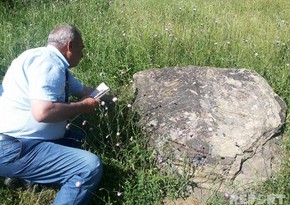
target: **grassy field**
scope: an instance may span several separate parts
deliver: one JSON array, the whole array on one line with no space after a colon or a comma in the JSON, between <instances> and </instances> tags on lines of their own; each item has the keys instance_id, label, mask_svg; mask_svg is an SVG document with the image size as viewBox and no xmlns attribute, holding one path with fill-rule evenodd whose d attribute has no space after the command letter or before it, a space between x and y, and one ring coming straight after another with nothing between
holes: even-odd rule
<instances>
[{"instance_id":1,"label":"grassy field","mask_svg":"<svg viewBox=\"0 0 290 205\"><path fill-rule=\"evenodd\" d=\"M85 55L79 66L72 71L84 83L96 86L101 82L106 82L112 89L112 94L118 97L117 103L101 108L97 113L82 117L73 125L86 133L88 138L85 148L102 157L104 164L105 172L101 185L94 195L91 204L124 204L128 205L161 204L164 197L185 197L186 177L178 178L171 174L164 175L158 170L156 162L151 152L146 149L147 139L138 126L138 114L132 111L132 93L130 89L133 73L147 69L190 65L229 68L244 68L255 70L267 80L277 94L282 97L287 104L289 114L290 100L290 0L284 0L190 0L88 0L0 0L0 81L1 81L11 61L23 51L29 48L46 45L47 34L55 26L62 23L73 23L82 31L85 45ZM285 194L284 204L290 204L290 118L288 114L286 121L284 135L284 152L283 165L279 174L256 189L258 193L265 196L271 194ZM24 204L46 205L52 202L56 192L53 188L35 189L11 190L0 184L0 205ZM216 197L208 201L208 204L227 204L222 198Z\"/></svg>"}]
</instances>

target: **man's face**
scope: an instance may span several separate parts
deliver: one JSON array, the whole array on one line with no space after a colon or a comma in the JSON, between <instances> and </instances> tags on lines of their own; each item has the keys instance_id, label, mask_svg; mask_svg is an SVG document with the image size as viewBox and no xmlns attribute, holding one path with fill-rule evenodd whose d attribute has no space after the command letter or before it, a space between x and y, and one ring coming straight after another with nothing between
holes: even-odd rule
<instances>
[{"instance_id":1,"label":"man's face","mask_svg":"<svg viewBox=\"0 0 290 205\"><path fill-rule=\"evenodd\" d=\"M83 56L83 49L84 47L82 39L77 39L70 41L69 46L69 50L67 55L67 59L70 65L70 68L75 67L80 61Z\"/></svg>"}]
</instances>

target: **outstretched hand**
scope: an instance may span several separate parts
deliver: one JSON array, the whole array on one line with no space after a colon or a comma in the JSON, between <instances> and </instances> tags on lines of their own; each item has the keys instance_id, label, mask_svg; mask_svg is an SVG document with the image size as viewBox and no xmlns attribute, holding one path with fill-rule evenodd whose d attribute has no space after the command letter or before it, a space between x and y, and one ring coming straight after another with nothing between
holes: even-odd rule
<instances>
[{"instance_id":1,"label":"outstretched hand","mask_svg":"<svg viewBox=\"0 0 290 205\"><path fill-rule=\"evenodd\" d=\"M80 102L81 102L83 106L83 111L81 112L85 113L89 113L94 112L96 107L100 104L101 100L100 99L96 99L91 97L86 97L82 98Z\"/></svg>"}]
</instances>

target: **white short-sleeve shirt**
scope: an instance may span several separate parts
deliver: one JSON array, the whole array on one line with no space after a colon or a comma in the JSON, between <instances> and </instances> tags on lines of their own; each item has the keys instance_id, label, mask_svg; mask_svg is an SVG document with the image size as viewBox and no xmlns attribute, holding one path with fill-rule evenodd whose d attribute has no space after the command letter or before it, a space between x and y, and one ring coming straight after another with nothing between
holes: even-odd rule
<instances>
[{"instance_id":1,"label":"white short-sleeve shirt","mask_svg":"<svg viewBox=\"0 0 290 205\"><path fill-rule=\"evenodd\" d=\"M62 138L66 130L66 121L54 123L40 123L34 120L31 111L30 100L34 99L51 101L54 102L65 102L65 88L66 78L65 71L68 69L69 65L67 61L64 57L55 47L48 45L47 47L43 47L31 49L24 52L12 62L5 75L2 84L2 94L0 98L0 111L1 115L0 120L0 132L12 136L22 138L31 138L49 140ZM76 79L70 72L68 72L69 92L72 95L79 93L83 88L83 84Z\"/></svg>"}]
</instances>

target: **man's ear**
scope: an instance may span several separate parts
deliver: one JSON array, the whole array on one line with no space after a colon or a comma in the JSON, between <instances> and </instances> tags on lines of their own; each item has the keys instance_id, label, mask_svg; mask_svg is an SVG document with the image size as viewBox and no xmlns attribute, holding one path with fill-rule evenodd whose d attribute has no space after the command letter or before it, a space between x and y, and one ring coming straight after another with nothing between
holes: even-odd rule
<instances>
[{"instance_id":1,"label":"man's ear","mask_svg":"<svg viewBox=\"0 0 290 205\"><path fill-rule=\"evenodd\" d=\"M70 59L70 58L72 54L72 41L67 42L69 43L65 43L67 44L60 49L60 50L63 55L64 55L67 60Z\"/></svg>"},{"instance_id":2,"label":"man's ear","mask_svg":"<svg viewBox=\"0 0 290 205\"><path fill-rule=\"evenodd\" d=\"M67 44L67 50L71 52L73 44L73 41L69 41Z\"/></svg>"}]
</instances>

